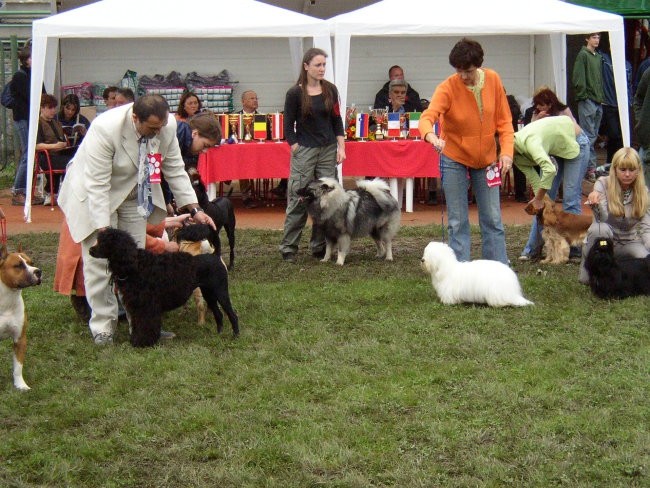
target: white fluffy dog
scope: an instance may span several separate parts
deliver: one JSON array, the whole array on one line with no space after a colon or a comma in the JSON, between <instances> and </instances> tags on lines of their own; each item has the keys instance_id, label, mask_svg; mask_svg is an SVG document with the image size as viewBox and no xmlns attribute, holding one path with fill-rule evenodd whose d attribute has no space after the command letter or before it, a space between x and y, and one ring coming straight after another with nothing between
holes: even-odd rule
<instances>
[{"instance_id":1,"label":"white fluffy dog","mask_svg":"<svg viewBox=\"0 0 650 488\"><path fill-rule=\"evenodd\" d=\"M497 261L487 260L478 260L467 262L458 262L454 252L448 245L440 242L430 242L426 247L421 261L421 265L424 271L431 275L433 286L441 302L447 305L466 302L473 303L483 303L495 307L532 305L532 302L524 298L516 274L506 265Z\"/></svg>"}]
</instances>

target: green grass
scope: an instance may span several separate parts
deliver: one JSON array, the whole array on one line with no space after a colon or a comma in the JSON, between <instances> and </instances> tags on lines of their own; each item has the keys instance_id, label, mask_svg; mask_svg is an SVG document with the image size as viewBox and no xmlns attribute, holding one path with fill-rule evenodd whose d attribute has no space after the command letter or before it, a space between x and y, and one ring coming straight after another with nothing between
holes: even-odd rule
<instances>
[{"instance_id":1,"label":"green grass","mask_svg":"<svg viewBox=\"0 0 650 488\"><path fill-rule=\"evenodd\" d=\"M120 322L117 346L100 348L93 345L87 327L77 321L67 299L51 292L56 234L24 235L11 238L10 248L21 242L45 272L44 285L24 291L30 322L25 378L33 390L21 394L12 387L9 343L4 341L4 366L0 368L0 486L217 487L434 487L649 486L650 428L648 297L611 302L597 300L577 280L577 263L554 267L514 261L526 296L537 304L533 308L497 310L481 306L442 306L434 295L429 279L418 266L426 242L441 235L439 228L402 228L395 244L393 264L375 260L370 240L355 241L344 267L322 264L301 252L296 265L282 263L277 248L280 232L238 230L238 261L230 282L232 300L239 313L242 337L217 336L212 322L198 327L193 307L166 315L164 327L177 333L177 338L146 350L135 350L127 343L126 324ZM526 239L527 227L507 228L509 255L516 258Z\"/></svg>"}]
</instances>

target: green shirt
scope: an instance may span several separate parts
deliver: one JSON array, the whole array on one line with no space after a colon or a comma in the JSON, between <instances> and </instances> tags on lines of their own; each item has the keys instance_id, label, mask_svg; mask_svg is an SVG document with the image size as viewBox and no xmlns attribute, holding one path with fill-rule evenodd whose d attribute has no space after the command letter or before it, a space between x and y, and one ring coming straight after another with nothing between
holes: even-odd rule
<instances>
[{"instance_id":1,"label":"green shirt","mask_svg":"<svg viewBox=\"0 0 650 488\"><path fill-rule=\"evenodd\" d=\"M592 52L584 45L577 56L573 69L572 81L575 92L575 97L576 101L581 101L590 99L597 103L604 103L604 94L602 74L602 66L603 60L601 55L597 52Z\"/></svg>"},{"instance_id":2,"label":"green shirt","mask_svg":"<svg viewBox=\"0 0 650 488\"><path fill-rule=\"evenodd\" d=\"M576 158L580 152L580 147L576 140L574 121L569 116L549 116L531 123L515 133L514 144L514 163L527 177L536 193L539 188L550 189L557 170L550 157L551 155L567 159ZM539 176L534 167L538 165L541 171Z\"/></svg>"}]
</instances>

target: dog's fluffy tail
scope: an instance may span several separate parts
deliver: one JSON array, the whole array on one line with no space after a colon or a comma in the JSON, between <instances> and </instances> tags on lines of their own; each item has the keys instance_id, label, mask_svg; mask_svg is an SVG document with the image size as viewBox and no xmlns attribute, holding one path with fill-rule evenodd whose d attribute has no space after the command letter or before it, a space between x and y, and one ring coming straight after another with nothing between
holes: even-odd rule
<instances>
[{"instance_id":1,"label":"dog's fluffy tail","mask_svg":"<svg viewBox=\"0 0 650 488\"><path fill-rule=\"evenodd\" d=\"M365 190L372 193L375 191L389 192L390 188L388 184L383 179L377 178L372 179L374 180L357 180L356 183L357 187Z\"/></svg>"},{"instance_id":2,"label":"dog's fluffy tail","mask_svg":"<svg viewBox=\"0 0 650 488\"><path fill-rule=\"evenodd\" d=\"M366 191L373 196L381 208L388 210L397 209L398 205L396 199L391 194L389 185L382 179L376 178L372 180L358 180L356 183L358 188Z\"/></svg>"}]
</instances>

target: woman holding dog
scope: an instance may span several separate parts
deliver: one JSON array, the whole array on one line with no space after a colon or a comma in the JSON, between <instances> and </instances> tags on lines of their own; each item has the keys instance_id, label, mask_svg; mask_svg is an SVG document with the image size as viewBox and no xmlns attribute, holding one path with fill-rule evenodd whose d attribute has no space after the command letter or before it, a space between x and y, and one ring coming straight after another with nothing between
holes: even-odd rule
<instances>
[{"instance_id":1,"label":"woman holding dog","mask_svg":"<svg viewBox=\"0 0 650 488\"><path fill-rule=\"evenodd\" d=\"M592 206L594 213L594 221L588 231L583 252L583 257L580 268L579 281L584 284L589 284L589 278L584 263L584 259L596 240L602 238L611 238L614 244L614 256L619 257L627 257L642 258L650 254L650 195L644 180L640 156L633 148L625 147L618 150L613 156L609 174L598 179L587 199L587 203Z\"/></svg>"},{"instance_id":2,"label":"woman holding dog","mask_svg":"<svg viewBox=\"0 0 650 488\"><path fill-rule=\"evenodd\" d=\"M544 207L544 194L554 200L557 195L560 184L564 185L562 205L565 212L578 215L582 213L582 188L581 183L589 161L589 139L573 118L567 115L540 117L515 134L515 164L526 176L536 194L529 204L534 215ZM541 229L535 217L532 223L528 241L518 260L525 261L539 256L543 245ZM579 256L579 248L572 250L574 256ZM537 167L540 171L538 175Z\"/></svg>"},{"instance_id":3,"label":"woman holding dog","mask_svg":"<svg viewBox=\"0 0 650 488\"><path fill-rule=\"evenodd\" d=\"M513 127L506 92L499 76L495 71L482 67L484 53L481 44L465 37L453 47L449 56L449 62L456 72L437 87L429 105L420 118L419 129L425 141L433 145L440 154L440 166L442 185L444 191L449 219L449 242L459 261L469 261L471 244L467 194L470 184L476 198L482 239L482 257L508 264L500 204L500 178L495 178L497 165L503 175L509 171L513 162ZM433 130L433 124L440 120L441 133L438 137ZM494 134L498 134L501 152L498 157Z\"/></svg>"},{"instance_id":4,"label":"woman holding dog","mask_svg":"<svg viewBox=\"0 0 650 488\"><path fill-rule=\"evenodd\" d=\"M301 71L297 83L289 89L286 95L284 109L284 131L287 142L291 148L291 163L288 184L288 200L284 228L284 233L279 249L284 261L294 262L303 229L307 220L307 208L297 195L297 190L306 186L310 181L323 177L336 177L336 166L345 160L344 131L340 108L338 91L335 85L324 79L325 75L327 52L317 48L311 48L304 54ZM325 240L323 232L314 224L310 241L310 251L314 257L321 258L325 255Z\"/></svg>"}]
</instances>

